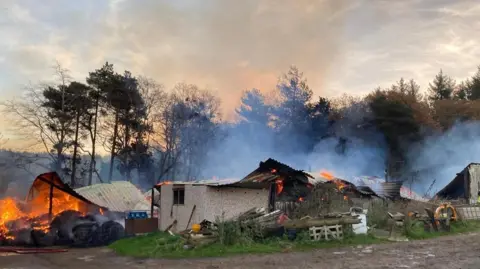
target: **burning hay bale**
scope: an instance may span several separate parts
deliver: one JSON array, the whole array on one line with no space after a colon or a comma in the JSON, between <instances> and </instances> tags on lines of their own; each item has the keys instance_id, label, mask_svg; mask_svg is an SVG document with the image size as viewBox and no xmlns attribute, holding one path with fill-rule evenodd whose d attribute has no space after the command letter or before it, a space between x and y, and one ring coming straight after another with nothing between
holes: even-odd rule
<instances>
[{"instance_id":1,"label":"burning hay bale","mask_svg":"<svg viewBox=\"0 0 480 269\"><path fill-rule=\"evenodd\" d=\"M106 245L124 237L124 227L119 223L109 219L101 215L94 215L90 214L84 215L79 212L73 211L65 211L55 217L53 221L46 227L42 227L38 226L38 219L20 220L16 220L9 222L4 226L9 228L0 238L0 245L29 246L27 245L40 246L67 245L78 247L86 247ZM18 222L23 223L19 226ZM43 218L48 218L48 215Z\"/></svg>"},{"instance_id":2,"label":"burning hay bale","mask_svg":"<svg viewBox=\"0 0 480 269\"><path fill-rule=\"evenodd\" d=\"M95 246L108 244L115 240L120 239L124 234L124 229L122 225L104 216L104 209L92 203L72 190L61 181L55 173L47 173L36 177L25 203L8 197L0 201L0 245L6 245L23 246L27 245L42 246L63 245L86 246Z\"/></svg>"}]
</instances>

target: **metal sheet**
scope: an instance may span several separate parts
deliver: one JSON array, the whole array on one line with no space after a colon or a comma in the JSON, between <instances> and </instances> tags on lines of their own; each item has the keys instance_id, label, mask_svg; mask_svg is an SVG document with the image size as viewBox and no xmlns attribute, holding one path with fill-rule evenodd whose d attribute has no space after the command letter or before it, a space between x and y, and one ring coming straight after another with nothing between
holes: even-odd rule
<instances>
[{"instance_id":1,"label":"metal sheet","mask_svg":"<svg viewBox=\"0 0 480 269\"><path fill-rule=\"evenodd\" d=\"M76 189L75 191L84 197L99 205L107 208L111 211L115 211L122 212L130 210L134 210L139 202L145 200L145 198L141 191L134 185L127 181L115 181L111 183L97 184Z\"/></svg>"}]
</instances>

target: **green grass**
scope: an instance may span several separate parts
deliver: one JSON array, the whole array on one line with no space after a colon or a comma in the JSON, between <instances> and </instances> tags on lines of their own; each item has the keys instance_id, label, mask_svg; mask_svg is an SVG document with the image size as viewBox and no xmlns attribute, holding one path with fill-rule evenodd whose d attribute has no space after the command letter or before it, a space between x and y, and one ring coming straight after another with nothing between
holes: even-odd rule
<instances>
[{"instance_id":1,"label":"green grass","mask_svg":"<svg viewBox=\"0 0 480 269\"><path fill-rule=\"evenodd\" d=\"M300 234L297 240L292 241L282 238L277 238L245 244L222 245L217 243L188 250L183 249L183 239L177 236L172 236L165 233L155 233L147 235L123 239L111 244L110 248L120 255L142 258L183 258L228 256L242 254L264 254L280 252L299 251L321 248L328 248L352 245L371 244L384 242L384 240L374 238L374 237L365 235L346 238L340 241L331 241L327 242L321 241L312 241L304 239Z\"/></svg>"},{"instance_id":2,"label":"green grass","mask_svg":"<svg viewBox=\"0 0 480 269\"><path fill-rule=\"evenodd\" d=\"M180 258L211 257L226 256L244 254L264 254L280 252L301 251L323 248L329 248L342 247L354 245L363 245L384 243L389 242L385 239L376 238L370 235L352 235L346 234L345 239L338 241L310 241L307 233L299 233L296 240L290 241L285 238L271 238L266 240L258 241L247 239L225 244L216 243L187 250L183 248L185 240L178 236L173 236L167 233L158 232L146 235L123 239L111 244L110 248L120 255L142 258ZM478 231L480 230L480 221L472 221L460 222L452 222L451 232L424 232L422 223L417 223L410 229L406 230L406 236L411 240L417 240L433 238L441 236Z\"/></svg>"},{"instance_id":3,"label":"green grass","mask_svg":"<svg viewBox=\"0 0 480 269\"><path fill-rule=\"evenodd\" d=\"M416 240L427 239L434 238L442 236L458 234L472 232L480 230L480 221L459 221L451 223L451 232L428 232L424 231L422 223L418 222L413 225L411 229L407 229L406 235L409 239Z\"/></svg>"}]
</instances>

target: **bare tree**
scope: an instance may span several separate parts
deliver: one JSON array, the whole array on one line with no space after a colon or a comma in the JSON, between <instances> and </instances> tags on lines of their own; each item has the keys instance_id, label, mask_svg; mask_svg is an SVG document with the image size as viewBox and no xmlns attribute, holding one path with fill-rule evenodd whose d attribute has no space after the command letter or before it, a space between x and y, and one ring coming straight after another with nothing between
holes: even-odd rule
<instances>
[{"instance_id":1,"label":"bare tree","mask_svg":"<svg viewBox=\"0 0 480 269\"><path fill-rule=\"evenodd\" d=\"M70 81L70 77L67 70L63 68L57 63L55 67L55 73L59 85L53 86L46 83L41 83L37 85L31 85L27 86L21 98L2 102L3 110L8 119L15 123L13 126L17 134L35 142L38 145L42 145L45 151L49 156L57 172L60 172L65 161L65 154L69 146L68 142L70 138L67 130L70 126L70 122L53 117L48 109L44 106L46 100L43 94L44 90L50 87L56 87L63 93ZM60 110L65 113L66 102L62 93L62 98Z\"/></svg>"},{"instance_id":2,"label":"bare tree","mask_svg":"<svg viewBox=\"0 0 480 269\"><path fill-rule=\"evenodd\" d=\"M195 178L198 174L198 169L209 145L215 136L216 122L220 120L219 105L219 100L212 94L205 90L201 90L195 85L181 83L176 85L172 92L166 100L161 112L155 115L155 136L153 140L159 156L158 166L159 180L167 177L171 180L175 180L175 177L180 174L186 179Z\"/></svg>"},{"instance_id":3,"label":"bare tree","mask_svg":"<svg viewBox=\"0 0 480 269\"><path fill-rule=\"evenodd\" d=\"M4 195L8 188L9 184L11 180L11 178L4 174L6 173L1 173L0 176L0 197L2 197ZM8 163L4 159L0 159L0 168L2 172L5 171L8 167ZM0 132L0 150L1 150L5 149L3 148L6 142L7 142L4 138L2 134Z\"/></svg>"}]
</instances>

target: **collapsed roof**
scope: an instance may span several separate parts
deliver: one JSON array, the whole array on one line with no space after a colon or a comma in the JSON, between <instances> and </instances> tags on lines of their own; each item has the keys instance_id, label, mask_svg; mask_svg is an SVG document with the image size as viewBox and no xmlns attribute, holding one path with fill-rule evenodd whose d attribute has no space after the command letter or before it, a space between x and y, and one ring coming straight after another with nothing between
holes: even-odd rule
<instances>
[{"instance_id":1,"label":"collapsed roof","mask_svg":"<svg viewBox=\"0 0 480 269\"><path fill-rule=\"evenodd\" d=\"M399 198L421 201L429 201L421 196L402 184L402 182L387 182L383 179L378 177L372 176L356 176L358 177L353 177L347 180L347 179L334 178L334 180L340 180L344 184L348 183L349 188L351 191L358 192L364 196L376 196L381 198L394 200ZM316 178L314 179L315 184L325 183L329 181L329 180L323 178L321 175L323 173L315 173L321 176Z\"/></svg>"},{"instance_id":2,"label":"collapsed roof","mask_svg":"<svg viewBox=\"0 0 480 269\"><path fill-rule=\"evenodd\" d=\"M224 186L250 188L269 188L272 183L279 179L283 180L282 191L279 196L280 200L295 200L301 197L305 197L310 192L312 185L324 184L330 181L322 177L314 177L310 174L302 170L297 170L285 164L270 158L265 161L259 163L259 167L250 173L242 179L236 179L232 178L226 179L215 179L191 181L187 181L161 182L154 187L159 188L162 184L191 185L204 185L212 187L220 187ZM401 182L387 182L381 178L370 176L360 176L354 177L348 180L334 177L334 179L349 187L349 191L356 192L364 196L375 196L388 199L397 199L401 198L422 201L428 201L402 184ZM316 176L322 173L315 173Z\"/></svg>"},{"instance_id":3,"label":"collapsed roof","mask_svg":"<svg viewBox=\"0 0 480 269\"><path fill-rule=\"evenodd\" d=\"M435 195L437 198L446 199L465 199L471 203L476 203L478 199L478 193L480 190L480 163L471 163L457 174L454 179Z\"/></svg>"},{"instance_id":4,"label":"collapsed roof","mask_svg":"<svg viewBox=\"0 0 480 269\"><path fill-rule=\"evenodd\" d=\"M190 181L177 181L171 182L167 181L158 183L155 187L159 187L162 185L172 183L178 185L204 185L214 187L228 186L235 187L251 188L255 189L262 188L268 188L272 182L281 177L287 178L289 180L301 182L303 184L310 184L310 180L315 178L302 170L296 170L287 165L270 158L263 162L260 162L259 167L250 173L242 179L231 178L223 179L214 179Z\"/></svg>"},{"instance_id":5,"label":"collapsed roof","mask_svg":"<svg viewBox=\"0 0 480 269\"><path fill-rule=\"evenodd\" d=\"M300 197L305 197L312 186L311 180L315 178L302 170L297 170L287 165L270 158L265 161L260 162L258 167L242 179L215 179L195 181L180 181L168 182L170 181L161 182L153 187L158 189L158 188L165 184L188 185L204 185L212 187L234 187L255 189L270 188L273 182L280 179L282 182L282 190L280 198L290 199L297 199Z\"/></svg>"}]
</instances>

